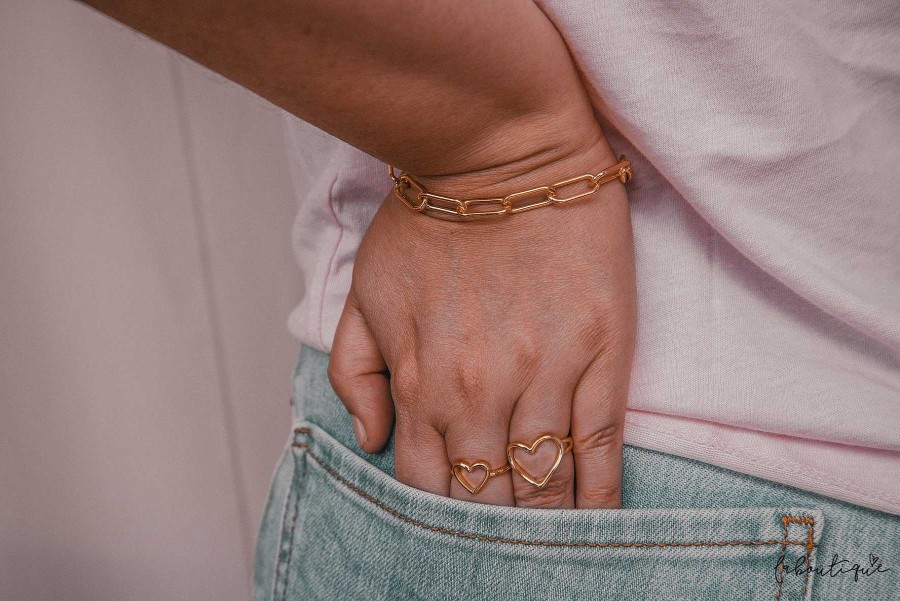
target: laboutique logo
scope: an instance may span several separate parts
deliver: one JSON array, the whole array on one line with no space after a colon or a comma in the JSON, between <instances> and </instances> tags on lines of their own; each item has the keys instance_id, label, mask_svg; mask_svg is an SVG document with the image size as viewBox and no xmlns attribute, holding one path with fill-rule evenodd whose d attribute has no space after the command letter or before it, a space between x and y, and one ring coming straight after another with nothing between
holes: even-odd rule
<instances>
[{"instance_id":1,"label":"laboutique logo","mask_svg":"<svg viewBox=\"0 0 900 601\"><path fill-rule=\"evenodd\" d=\"M800 556L792 563L786 559L784 554L780 555L775 566L775 578L778 583L782 582L785 573L801 576L812 573L825 577L852 577L856 583L862 578L874 576L880 573L889 572L890 568L884 565L878 555L870 552L867 562L855 563L834 553L829 563L817 565L808 563L806 556Z\"/></svg>"}]
</instances>

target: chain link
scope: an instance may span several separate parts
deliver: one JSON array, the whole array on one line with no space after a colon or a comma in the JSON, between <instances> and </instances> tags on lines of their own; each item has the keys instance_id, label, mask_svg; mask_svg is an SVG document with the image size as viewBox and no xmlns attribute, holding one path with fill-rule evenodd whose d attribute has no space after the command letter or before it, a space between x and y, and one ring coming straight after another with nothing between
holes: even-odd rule
<instances>
[{"instance_id":1,"label":"chain link","mask_svg":"<svg viewBox=\"0 0 900 601\"><path fill-rule=\"evenodd\" d=\"M425 213L434 213L466 218L476 218L518 213L553 204L562 204L594 194L601 185L617 179L624 184L632 179L633 173L630 162L622 154L618 163L594 175L586 174L560 181L547 186L542 186L510 194L503 197L462 200L430 193L422 185L409 175L401 172L399 176L395 175L393 166L388 165L388 175L394 183L393 192L409 209ZM561 197L560 190L581 187L581 192L570 191L570 195Z\"/></svg>"}]
</instances>

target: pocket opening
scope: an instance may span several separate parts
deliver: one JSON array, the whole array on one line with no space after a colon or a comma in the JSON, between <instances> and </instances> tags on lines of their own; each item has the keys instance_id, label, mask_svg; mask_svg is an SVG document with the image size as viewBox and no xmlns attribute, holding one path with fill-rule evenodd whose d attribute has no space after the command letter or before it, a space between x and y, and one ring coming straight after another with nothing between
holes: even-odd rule
<instances>
[{"instance_id":1,"label":"pocket opening","mask_svg":"<svg viewBox=\"0 0 900 601\"><path fill-rule=\"evenodd\" d=\"M694 599L699 589L713 599L738 592L747 600L785 601L810 598L814 579L790 571L795 560L813 561L822 527L821 511L793 507L565 510L502 507L452 499L418 490L402 483L350 450L313 422L296 421L291 446L294 463L292 486L286 502L274 599L280 601L292 598L326 599L337 598L406 599L434 598L467 599L481 595L488 580L496 598L535 598L534 578L556 585L558 593L575 598L619 599L626 591L652 600ZM776 578L778 557L791 563L779 582Z\"/></svg>"},{"instance_id":2,"label":"pocket opening","mask_svg":"<svg viewBox=\"0 0 900 601\"><path fill-rule=\"evenodd\" d=\"M518 545L570 548L651 548L730 547L770 547L777 548L798 547L807 549L808 556L817 545L815 512L809 511L809 515L795 516L797 509L784 510L777 518L783 529L783 536L767 537L747 537L734 540L690 540L686 541L634 540L607 542L583 541L541 540L486 535L437 525L415 517L368 493L344 475L321 454L316 451L316 437L328 434L318 428L305 425L294 429L295 439L291 446L300 449L322 469L327 476L358 497L387 514L412 526L428 531L482 542ZM460 505L467 511L490 510L493 506L441 497L408 486L375 469L381 477L391 480L396 486L407 488L411 494L431 496ZM589 512L648 512L653 510L608 509L604 510L552 510L503 507L503 510L532 513L538 515L553 512L558 516L560 512L573 515ZM788 524L803 524L808 526L808 536L791 540L789 536ZM696 513L726 512L731 511L744 512L753 511L743 508L735 510L722 509L708 510L659 510L668 512L677 511ZM353 458L364 461L347 449ZM336 441L328 441L339 445Z\"/></svg>"}]
</instances>

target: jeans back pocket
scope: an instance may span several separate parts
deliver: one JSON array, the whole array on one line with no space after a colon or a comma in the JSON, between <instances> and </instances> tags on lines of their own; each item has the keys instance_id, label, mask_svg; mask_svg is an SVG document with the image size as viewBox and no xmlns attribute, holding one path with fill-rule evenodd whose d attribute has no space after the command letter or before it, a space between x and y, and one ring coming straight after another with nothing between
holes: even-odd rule
<instances>
[{"instance_id":1,"label":"jeans back pocket","mask_svg":"<svg viewBox=\"0 0 900 601\"><path fill-rule=\"evenodd\" d=\"M803 566L813 564L822 526L822 512L801 508L558 510L500 507L449 499L406 486L364 460L313 423L297 422L287 461L280 467L285 493L277 497L280 519L263 522L273 529L278 523L278 547L265 591L257 590L257 598L273 601L352 599L593 599L704 600L723 599L792 601L811 598L811 581Z\"/></svg>"}]
</instances>

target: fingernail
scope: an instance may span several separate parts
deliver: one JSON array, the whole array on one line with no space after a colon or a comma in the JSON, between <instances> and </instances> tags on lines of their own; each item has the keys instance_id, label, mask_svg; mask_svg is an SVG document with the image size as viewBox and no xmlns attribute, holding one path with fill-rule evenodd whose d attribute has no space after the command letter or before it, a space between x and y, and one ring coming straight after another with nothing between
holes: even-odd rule
<instances>
[{"instance_id":1,"label":"fingernail","mask_svg":"<svg viewBox=\"0 0 900 601\"><path fill-rule=\"evenodd\" d=\"M360 421L356 416L351 416L356 436L361 447L366 443L367 437L364 426L361 420Z\"/></svg>"}]
</instances>

